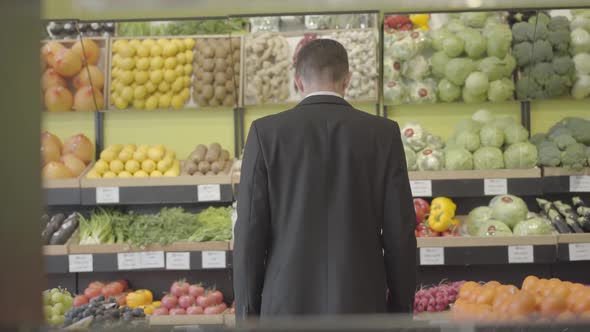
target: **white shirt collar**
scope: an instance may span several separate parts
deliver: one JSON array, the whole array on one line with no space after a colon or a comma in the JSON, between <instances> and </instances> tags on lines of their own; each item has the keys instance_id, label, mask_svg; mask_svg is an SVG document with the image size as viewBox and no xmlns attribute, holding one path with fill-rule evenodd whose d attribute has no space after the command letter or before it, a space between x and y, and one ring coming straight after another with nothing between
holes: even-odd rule
<instances>
[{"instance_id":1,"label":"white shirt collar","mask_svg":"<svg viewBox=\"0 0 590 332\"><path fill-rule=\"evenodd\" d=\"M318 92L314 92L307 95L302 99L304 99L312 96L323 95L337 96L338 97L343 98L343 96L335 92L331 91L316 91Z\"/></svg>"}]
</instances>

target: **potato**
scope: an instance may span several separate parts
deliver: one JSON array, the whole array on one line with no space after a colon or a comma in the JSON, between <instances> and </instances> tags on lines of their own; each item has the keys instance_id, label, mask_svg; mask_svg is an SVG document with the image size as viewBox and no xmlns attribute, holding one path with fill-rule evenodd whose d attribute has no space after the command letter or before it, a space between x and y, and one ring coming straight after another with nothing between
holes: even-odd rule
<instances>
[{"instance_id":1,"label":"potato","mask_svg":"<svg viewBox=\"0 0 590 332\"><path fill-rule=\"evenodd\" d=\"M197 165L194 161L189 159L189 160L184 161L182 170L183 174L193 175L198 169Z\"/></svg>"},{"instance_id":2,"label":"potato","mask_svg":"<svg viewBox=\"0 0 590 332\"><path fill-rule=\"evenodd\" d=\"M204 70L203 72L202 68L198 67L195 70L195 76L197 79L198 80L202 80L203 78Z\"/></svg>"},{"instance_id":3,"label":"potato","mask_svg":"<svg viewBox=\"0 0 590 332\"><path fill-rule=\"evenodd\" d=\"M233 160L227 160L225 164L224 170L221 172L224 174L229 174L231 171L233 164Z\"/></svg>"},{"instance_id":4,"label":"potato","mask_svg":"<svg viewBox=\"0 0 590 332\"><path fill-rule=\"evenodd\" d=\"M241 54L240 50L235 50L233 53L233 58L234 62L239 62L240 58L240 52Z\"/></svg>"},{"instance_id":5,"label":"potato","mask_svg":"<svg viewBox=\"0 0 590 332\"><path fill-rule=\"evenodd\" d=\"M231 45L232 49L240 49L241 45L240 39L238 38L232 38L231 41Z\"/></svg>"},{"instance_id":6,"label":"potato","mask_svg":"<svg viewBox=\"0 0 590 332\"><path fill-rule=\"evenodd\" d=\"M203 95L199 94L195 94L195 99L197 103L200 107L205 107L209 106L208 98L207 100Z\"/></svg>"},{"instance_id":7,"label":"potato","mask_svg":"<svg viewBox=\"0 0 590 332\"><path fill-rule=\"evenodd\" d=\"M198 164L198 169L200 173L206 174L210 169L210 164L208 161L204 160Z\"/></svg>"},{"instance_id":8,"label":"potato","mask_svg":"<svg viewBox=\"0 0 590 332\"><path fill-rule=\"evenodd\" d=\"M226 76L224 72L217 72L214 77L215 85L224 86L226 82Z\"/></svg>"},{"instance_id":9,"label":"potato","mask_svg":"<svg viewBox=\"0 0 590 332\"><path fill-rule=\"evenodd\" d=\"M225 86L227 93L233 93L234 91L234 85L233 80L227 80L225 84Z\"/></svg>"},{"instance_id":10,"label":"potato","mask_svg":"<svg viewBox=\"0 0 590 332\"><path fill-rule=\"evenodd\" d=\"M202 96L206 98L208 100L212 99L214 94L214 89L212 85L204 85L202 89Z\"/></svg>"},{"instance_id":11,"label":"potato","mask_svg":"<svg viewBox=\"0 0 590 332\"><path fill-rule=\"evenodd\" d=\"M219 59L215 59L215 72L224 72L226 68L226 63L225 59L221 58L217 58Z\"/></svg>"},{"instance_id":12,"label":"potato","mask_svg":"<svg viewBox=\"0 0 590 332\"><path fill-rule=\"evenodd\" d=\"M220 100L218 101L222 101L225 99L226 95L226 91L224 86L216 86L215 89L214 94L216 99Z\"/></svg>"},{"instance_id":13,"label":"potato","mask_svg":"<svg viewBox=\"0 0 590 332\"><path fill-rule=\"evenodd\" d=\"M213 171L208 171L210 172L206 172L208 173L204 175L208 176L212 176L216 175Z\"/></svg>"},{"instance_id":14,"label":"potato","mask_svg":"<svg viewBox=\"0 0 590 332\"><path fill-rule=\"evenodd\" d=\"M215 53L215 51L213 47L209 46L205 47L204 46L202 53L206 58L210 58L214 57Z\"/></svg>"},{"instance_id":15,"label":"potato","mask_svg":"<svg viewBox=\"0 0 590 332\"><path fill-rule=\"evenodd\" d=\"M196 64L200 67L202 67L203 64L205 60L205 57L201 54L197 54L199 55L195 56L195 60L194 60Z\"/></svg>"},{"instance_id":16,"label":"potato","mask_svg":"<svg viewBox=\"0 0 590 332\"><path fill-rule=\"evenodd\" d=\"M228 150L224 149L223 148L218 159L220 161L225 161L229 160L230 155Z\"/></svg>"},{"instance_id":17,"label":"potato","mask_svg":"<svg viewBox=\"0 0 590 332\"><path fill-rule=\"evenodd\" d=\"M239 73L240 71L240 65L239 63L235 63L234 65L234 69L233 67L235 73Z\"/></svg>"},{"instance_id":18,"label":"potato","mask_svg":"<svg viewBox=\"0 0 590 332\"><path fill-rule=\"evenodd\" d=\"M198 80L194 83L194 89L196 93L200 93L202 91L203 85L202 81Z\"/></svg>"},{"instance_id":19,"label":"potato","mask_svg":"<svg viewBox=\"0 0 590 332\"><path fill-rule=\"evenodd\" d=\"M234 106L235 102L234 97L232 94L228 94L224 99L222 104L225 106L229 107Z\"/></svg>"},{"instance_id":20,"label":"potato","mask_svg":"<svg viewBox=\"0 0 590 332\"><path fill-rule=\"evenodd\" d=\"M233 66L228 66L226 69L225 73L227 78L232 77L234 74Z\"/></svg>"},{"instance_id":21,"label":"potato","mask_svg":"<svg viewBox=\"0 0 590 332\"><path fill-rule=\"evenodd\" d=\"M224 39L221 43L221 45L224 49L226 52L226 53L231 51L231 44L229 39Z\"/></svg>"},{"instance_id":22,"label":"potato","mask_svg":"<svg viewBox=\"0 0 590 332\"><path fill-rule=\"evenodd\" d=\"M218 45L215 49L215 58L225 58L227 55L228 51L222 46Z\"/></svg>"},{"instance_id":23,"label":"potato","mask_svg":"<svg viewBox=\"0 0 590 332\"><path fill-rule=\"evenodd\" d=\"M198 171L194 173L193 176L203 176L204 174Z\"/></svg>"},{"instance_id":24,"label":"potato","mask_svg":"<svg viewBox=\"0 0 590 332\"><path fill-rule=\"evenodd\" d=\"M213 59L205 59L205 60L202 65L203 71L208 72L209 72L213 71L215 67L215 63Z\"/></svg>"},{"instance_id":25,"label":"potato","mask_svg":"<svg viewBox=\"0 0 590 332\"><path fill-rule=\"evenodd\" d=\"M208 106L212 107L216 107L221 106L220 100L219 102L217 99L213 98L208 101Z\"/></svg>"},{"instance_id":26,"label":"potato","mask_svg":"<svg viewBox=\"0 0 590 332\"><path fill-rule=\"evenodd\" d=\"M209 84L213 83L214 79L214 77L213 73L209 72L204 72L202 76L202 80L204 84Z\"/></svg>"},{"instance_id":27,"label":"potato","mask_svg":"<svg viewBox=\"0 0 590 332\"><path fill-rule=\"evenodd\" d=\"M208 151L209 149L218 150L219 153L221 153L222 149L222 147L220 143L215 142L211 143L208 147Z\"/></svg>"},{"instance_id":28,"label":"potato","mask_svg":"<svg viewBox=\"0 0 590 332\"><path fill-rule=\"evenodd\" d=\"M217 174L221 172L224 168L225 165L225 161L221 161L217 160L219 161L214 161L211 165L211 169L213 173Z\"/></svg>"}]
</instances>

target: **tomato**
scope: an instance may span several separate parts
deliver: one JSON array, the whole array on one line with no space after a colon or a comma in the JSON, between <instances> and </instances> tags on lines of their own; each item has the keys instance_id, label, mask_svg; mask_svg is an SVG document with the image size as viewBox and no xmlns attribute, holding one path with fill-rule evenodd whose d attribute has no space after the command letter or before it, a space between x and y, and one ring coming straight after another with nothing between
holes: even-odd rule
<instances>
[{"instance_id":1,"label":"tomato","mask_svg":"<svg viewBox=\"0 0 590 332\"><path fill-rule=\"evenodd\" d=\"M178 305L183 308L186 309L195 304L195 298L189 295L184 295L178 298Z\"/></svg>"},{"instance_id":2,"label":"tomato","mask_svg":"<svg viewBox=\"0 0 590 332\"><path fill-rule=\"evenodd\" d=\"M227 309L227 305L224 303L222 303L220 304L208 307L204 309L204 314L206 315L221 314Z\"/></svg>"},{"instance_id":3,"label":"tomato","mask_svg":"<svg viewBox=\"0 0 590 332\"><path fill-rule=\"evenodd\" d=\"M204 311L202 307L198 306L191 306L186 309L186 313L189 315L200 315L204 314Z\"/></svg>"},{"instance_id":4,"label":"tomato","mask_svg":"<svg viewBox=\"0 0 590 332\"><path fill-rule=\"evenodd\" d=\"M438 237L439 235L439 233L434 231L427 226L427 225L423 223L416 226L416 233L415 233L417 237Z\"/></svg>"},{"instance_id":5,"label":"tomato","mask_svg":"<svg viewBox=\"0 0 590 332\"><path fill-rule=\"evenodd\" d=\"M89 298L87 296L83 295L78 295L74 298L73 305L74 307L78 307L89 302Z\"/></svg>"},{"instance_id":6,"label":"tomato","mask_svg":"<svg viewBox=\"0 0 590 332\"><path fill-rule=\"evenodd\" d=\"M413 203L416 217L416 225L418 225L424 223L426 215L428 214L430 210L430 206L428 202L426 200L418 198L414 198L416 199L413 199Z\"/></svg>"},{"instance_id":7,"label":"tomato","mask_svg":"<svg viewBox=\"0 0 590 332\"><path fill-rule=\"evenodd\" d=\"M122 292L128 289L129 288L128 285L128 281L123 279L121 279L116 281L115 282L115 283L119 283L122 287L124 289L120 292Z\"/></svg>"},{"instance_id":8,"label":"tomato","mask_svg":"<svg viewBox=\"0 0 590 332\"><path fill-rule=\"evenodd\" d=\"M90 299L91 299L100 295L101 295L101 288L86 288L84 291L84 295Z\"/></svg>"},{"instance_id":9,"label":"tomato","mask_svg":"<svg viewBox=\"0 0 590 332\"><path fill-rule=\"evenodd\" d=\"M123 284L118 282L112 282L105 286L105 288L110 288L112 294L114 295L122 293L125 289Z\"/></svg>"},{"instance_id":10,"label":"tomato","mask_svg":"<svg viewBox=\"0 0 590 332\"><path fill-rule=\"evenodd\" d=\"M188 294L190 285L185 281L184 280L180 280L173 283L170 289L170 293L175 296L179 297L183 295Z\"/></svg>"},{"instance_id":11,"label":"tomato","mask_svg":"<svg viewBox=\"0 0 590 332\"><path fill-rule=\"evenodd\" d=\"M126 297L128 293L120 293L122 294L117 294L115 297L117 302L121 307L126 305Z\"/></svg>"},{"instance_id":12,"label":"tomato","mask_svg":"<svg viewBox=\"0 0 590 332\"><path fill-rule=\"evenodd\" d=\"M105 298L108 298L116 295L117 294L113 288L111 284L109 284L102 288L101 293Z\"/></svg>"},{"instance_id":13,"label":"tomato","mask_svg":"<svg viewBox=\"0 0 590 332\"><path fill-rule=\"evenodd\" d=\"M588 292L583 292L578 298L576 302L573 307L572 311L579 314L588 311L590 311L590 293Z\"/></svg>"},{"instance_id":14,"label":"tomato","mask_svg":"<svg viewBox=\"0 0 590 332\"><path fill-rule=\"evenodd\" d=\"M223 302L223 294L219 290L215 290L215 291L210 292L209 296L212 298L213 298L215 304L219 304Z\"/></svg>"},{"instance_id":15,"label":"tomato","mask_svg":"<svg viewBox=\"0 0 590 332\"><path fill-rule=\"evenodd\" d=\"M159 307L161 308L157 308L153 311L152 315L156 316L163 315L168 315L169 313L168 309L164 307Z\"/></svg>"},{"instance_id":16,"label":"tomato","mask_svg":"<svg viewBox=\"0 0 590 332\"><path fill-rule=\"evenodd\" d=\"M185 309L181 308L172 308L174 309L170 309L169 312L170 315L186 315L186 313Z\"/></svg>"},{"instance_id":17,"label":"tomato","mask_svg":"<svg viewBox=\"0 0 590 332\"><path fill-rule=\"evenodd\" d=\"M161 301L162 302L161 306L166 308L168 309L172 309L176 307L178 303L178 298L172 295L167 295L163 297Z\"/></svg>"},{"instance_id":18,"label":"tomato","mask_svg":"<svg viewBox=\"0 0 590 332\"><path fill-rule=\"evenodd\" d=\"M205 289L202 286L198 285L193 285L189 286L189 295L193 296L195 299L204 294L205 293Z\"/></svg>"},{"instance_id":19,"label":"tomato","mask_svg":"<svg viewBox=\"0 0 590 332\"><path fill-rule=\"evenodd\" d=\"M210 297L205 295L200 295L202 296L197 297L196 301L197 305L202 307L205 308L210 306L214 304L215 303L210 302Z\"/></svg>"},{"instance_id":20,"label":"tomato","mask_svg":"<svg viewBox=\"0 0 590 332\"><path fill-rule=\"evenodd\" d=\"M97 281L93 281L95 282L91 282L88 286L88 288L97 288L102 289L104 287L104 283Z\"/></svg>"}]
</instances>

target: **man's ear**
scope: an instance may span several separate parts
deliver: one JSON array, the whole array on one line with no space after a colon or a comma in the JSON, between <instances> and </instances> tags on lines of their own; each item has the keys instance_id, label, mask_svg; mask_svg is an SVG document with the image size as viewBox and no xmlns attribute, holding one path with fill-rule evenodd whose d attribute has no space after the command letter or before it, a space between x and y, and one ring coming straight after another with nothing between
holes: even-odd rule
<instances>
[{"instance_id":1,"label":"man's ear","mask_svg":"<svg viewBox=\"0 0 590 332\"><path fill-rule=\"evenodd\" d=\"M297 88L300 94L305 92L303 83L300 77L296 74L294 78L294 81Z\"/></svg>"}]
</instances>

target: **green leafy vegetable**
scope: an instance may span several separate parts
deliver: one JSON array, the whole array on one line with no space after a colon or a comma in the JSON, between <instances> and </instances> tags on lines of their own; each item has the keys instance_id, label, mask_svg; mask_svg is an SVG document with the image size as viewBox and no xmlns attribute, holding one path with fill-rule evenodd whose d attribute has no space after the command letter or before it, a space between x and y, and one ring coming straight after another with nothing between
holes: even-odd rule
<instances>
[{"instance_id":1,"label":"green leafy vegetable","mask_svg":"<svg viewBox=\"0 0 590 332\"><path fill-rule=\"evenodd\" d=\"M189 241L199 242L214 241L226 241L232 238L231 208L227 207L210 207L197 215L199 226L189 238Z\"/></svg>"}]
</instances>

